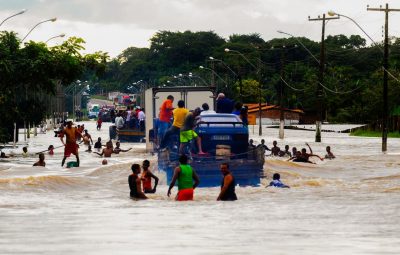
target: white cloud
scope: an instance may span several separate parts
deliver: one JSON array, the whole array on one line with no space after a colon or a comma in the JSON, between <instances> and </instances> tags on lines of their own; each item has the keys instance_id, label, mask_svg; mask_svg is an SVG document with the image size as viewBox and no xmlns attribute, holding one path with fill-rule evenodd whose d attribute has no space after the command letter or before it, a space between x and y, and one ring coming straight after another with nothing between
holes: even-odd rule
<instances>
[{"instance_id":1,"label":"white cloud","mask_svg":"<svg viewBox=\"0 0 400 255\"><path fill-rule=\"evenodd\" d=\"M15 1L0 0L0 6L4 6L0 12L0 17L4 17L23 8L29 8L27 13L9 20L1 29L12 29L23 34L27 32L31 26L42 20L57 16L59 21L49 24L43 24L34 31L29 38L37 40L45 40L50 37L61 33L83 37L87 42L87 51L101 50L108 51L112 56L116 56L124 49L130 46L148 46L148 40L157 30L186 31L212 30L225 37L235 33L239 34L260 33L266 40L280 36L275 30L282 30L300 36L308 37L314 40L320 40L321 23L307 21L308 15L314 17L330 10L334 10L350 16L357 20L374 39L381 40L381 27L383 23L383 13L366 12L366 2L362 0L218 0L45 0L25 0ZM360 30L348 20L343 19L328 22L326 34L361 34ZM400 13L392 13L390 17L391 27L391 35L400 36L400 30L393 24L400 24ZM389 4L394 8L400 8L400 1L388 0ZM379 6L383 2L378 0L368 1L371 6Z\"/></svg>"}]
</instances>

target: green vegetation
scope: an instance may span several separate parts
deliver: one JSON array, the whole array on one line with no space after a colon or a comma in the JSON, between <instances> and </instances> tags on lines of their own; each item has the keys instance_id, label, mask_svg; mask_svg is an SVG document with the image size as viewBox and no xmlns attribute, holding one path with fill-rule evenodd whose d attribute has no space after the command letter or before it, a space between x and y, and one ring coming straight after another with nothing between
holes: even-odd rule
<instances>
[{"instance_id":1,"label":"green vegetation","mask_svg":"<svg viewBox=\"0 0 400 255\"><path fill-rule=\"evenodd\" d=\"M31 41L22 45L16 34L11 32L0 32L0 113L2 120L0 126L0 137L4 137L4 130L10 130L14 121L20 126L24 122L38 123L49 109L46 100L47 96L54 95L56 82L69 87L78 79L90 86L90 94L101 94L108 91L118 91L138 93L146 87L180 85L180 86L209 85L214 81L218 91L237 101L241 100L240 91L242 91L243 102L258 102L260 87L262 101L271 104L279 104L282 94L283 106L289 108L299 108L310 114L316 113L316 94L318 83L318 62L314 58L319 58L320 43L303 37L274 39L266 41L258 34L241 35L237 34L224 38L211 31L189 32L158 31L150 40L150 48L129 47L114 59L108 60L107 53L99 52L94 54L82 55L84 40L80 38L71 38L59 46L48 48L45 44ZM332 123L362 123L371 124L372 128L380 126L383 106L382 99L382 45L367 46L365 39L357 35L348 36L336 35L326 37L326 61L323 95L324 119ZM390 72L396 77L400 77L400 38L392 37L390 44ZM389 108L391 113L399 105L400 91L400 83L390 77L389 84ZM211 72L208 68L214 70L219 75L213 77ZM226 52L226 47L232 51ZM247 61L237 51L244 55ZM200 65L207 68L200 69Z\"/></svg>"},{"instance_id":2,"label":"green vegetation","mask_svg":"<svg viewBox=\"0 0 400 255\"><path fill-rule=\"evenodd\" d=\"M108 62L105 74L97 83L96 90L101 91L115 90L129 92L139 92L145 82L147 86L194 85L210 85L212 79L210 70L198 69L200 65L214 69L219 76L214 78L217 88L235 100L240 100L239 77L242 81L243 102L258 102L259 85L262 89L262 101L272 104L278 104L280 100L280 89L283 88L283 105L289 108L299 108L310 114L316 113L316 91L318 84L318 62L300 45L298 40L309 49L315 57L319 59L320 43L303 37L276 39L265 41L257 34L241 35L235 34L226 39L213 32L181 32L159 31L150 40L150 48L141 48L131 47L125 50L117 57ZM379 45L367 46L365 39L357 35L348 36L337 35L326 37L326 65L323 96L325 119L331 123L356 123L379 124L382 116L382 63L383 55ZM392 38L391 47L390 71L395 77L400 77L400 38ZM394 109L400 97L400 83L390 78L389 85L389 108ZM235 52L225 52L226 48L240 52L254 65L250 64ZM224 61L225 65L218 61L210 61L210 57ZM287 84L280 80L282 74ZM134 83L143 80L141 84Z\"/></svg>"},{"instance_id":3,"label":"green vegetation","mask_svg":"<svg viewBox=\"0 0 400 255\"><path fill-rule=\"evenodd\" d=\"M350 133L351 136L371 137L382 137L382 132L379 131L363 130L360 129ZM389 138L400 138L400 132L389 132L388 135Z\"/></svg>"},{"instance_id":4,"label":"green vegetation","mask_svg":"<svg viewBox=\"0 0 400 255\"><path fill-rule=\"evenodd\" d=\"M72 37L59 46L48 48L46 44L39 42L30 41L23 44L15 32L1 31L0 36L0 113L1 118L0 127L0 142L5 142L11 140L14 121L19 128L25 123L39 124L50 111L51 104L49 103L49 98L55 95L57 83L63 86L68 85L80 78L99 74L105 70L105 54L100 52L93 54L81 55L80 52L83 48L84 40L80 38Z\"/></svg>"}]
</instances>

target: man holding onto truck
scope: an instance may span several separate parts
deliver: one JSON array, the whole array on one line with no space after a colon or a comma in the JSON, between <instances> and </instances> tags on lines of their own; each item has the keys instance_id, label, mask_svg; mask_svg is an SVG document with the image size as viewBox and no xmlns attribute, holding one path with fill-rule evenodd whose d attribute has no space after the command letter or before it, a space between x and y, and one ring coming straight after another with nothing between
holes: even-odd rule
<instances>
[{"instance_id":1,"label":"man holding onto truck","mask_svg":"<svg viewBox=\"0 0 400 255\"><path fill-rule=\"evenodd\" d=\"M190 111L183 106L185 106L185 102L183 100L179 100L178 103L178 108L174 109L173 112L173 123L171 127L165 133L160 145L160 149L166 148L168 144L169 140L172 135L179 135L180 130L183 126L185 119L186 116L189 112Z\"/></svg>"},{"instance_id":2,"label":"man holding onto truck","mask_svg":"<svg viewBox=\"0 0 400 255\"><path fill-rule=\"evenodd\" d=\"M158 138L159 144L160 144L169 126L172 117L173 105L174 97L170 94L165 101L162 104L160 108L159 116L158 131Z\"/></svg>"}]
</instances>

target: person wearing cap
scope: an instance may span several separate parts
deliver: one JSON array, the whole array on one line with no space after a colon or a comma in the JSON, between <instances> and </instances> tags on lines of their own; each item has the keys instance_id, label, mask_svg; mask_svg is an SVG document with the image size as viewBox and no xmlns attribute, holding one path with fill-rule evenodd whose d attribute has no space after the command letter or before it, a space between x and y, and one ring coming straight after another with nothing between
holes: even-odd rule
<instances>
[{"instance_id":1,"label":"person wearing cap","mask_svg":"<svg viewBox=\"0 0 400 255\"><path fill-rule=\"evenodd\" d=\"M216 107L216 112L219 113L232 113L233 109L234 103L231 99L226 98L224 94L223 93L219 93L217 98Z\"/></svg>"},{"instance_id":2,"label":"person wearing cap","mask_svg":"<svg viewBox=\"0 0 400 255\"><path fill-rule=\"evenodd\" d=\"M77 129L77 128L72 126L72 120L68 120L70 121L67 121L67 125L64 129L60 135L60 139L64 146L65 146L64 151L64 158L63 158L61 166L63 166L67 157L68 157L72 154L76 155L77 165L79 168L79 160L78 149L79 147L76 141L77 136L81 136L81 134ZM63 137L64 139L64 134L66 136L66 140L64 143Z\"/></svg>"}]
</instances>

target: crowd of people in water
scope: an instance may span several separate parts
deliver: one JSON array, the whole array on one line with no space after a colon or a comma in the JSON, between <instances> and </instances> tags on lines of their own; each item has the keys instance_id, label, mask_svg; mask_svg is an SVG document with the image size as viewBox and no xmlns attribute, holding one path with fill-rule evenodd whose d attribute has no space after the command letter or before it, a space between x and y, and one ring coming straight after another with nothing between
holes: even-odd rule
<instances>
[{"instance_id":1,"label":"crowd of people in water","mask_svg":"<svg viewBox=\"0 0 400 255\"><path fill-rule=\"evenodd\" d=\"M306 148L302 148L302 149L298 151L296 147L292 147L291 152L289 145L285 145L285 149L281 150L277 145L277 141L273 141L272 147L270 148L265 144L265 140L261 138L261 142L258 146L254 145L254 141L250 138L248 148L249 152L259 150L263 155L268 151L272 152L267 156L280 157L284 157L288 158L287 161L300 162L316 164L314 162L310 161L310 157L317 157L322 161L325 159L332 159L336 158L331 149L330 145L326 147L326 153L324 157L322 157L313 153L312 149L308 143L305 144L309 149L310 152L308 153Z\"/></svg>"},{"instance_id":2,"label":"crowd of people in water","mask_svg":"<svg viewBox=\"0 0 400 255\"><path fill-rule=\"evenodd\" d=\"M164 150L173 135L179 135L180 146L179 151L179 165L175 168L173 176L168 189L167 196L171 195L172 190L178 181L178 191L176 197L177 201L193 200L194 192L200 181L199 177L189 163L188 157L181 149L192 140L196 140L200 154L204 154L201 145L201 139L194 129L196 119L199 115L221 113L231 113L237 115L247 126L247 108L239 103L235 103L220 92L217 99L216 111L211 110L207 103L191 111L185 108L185 103L182 99L177 102L177 108L173 107L174 96L169 95L160 108L158 128L159 149ZM101 157L108 158L115 154L132 150L132 148L122 149L119 141L115 144L110 140L103 144L100 136L95 143L83 123L74 127L71 119L61 124L58 130L54 130L55 136L59 138L63 146L55 147L51 144L46 151L36 153L40 159L32 165L46 167L45 152L52 156L57 148L64 147L64 156L60 166L64 166L66 159L73 154L76 158L76 162L67 162L67 167L79 167L80 163L78 150L80 143L87 147L86 152L91 153L93 148L93 152ZM330 146L326 146L326 154L324 158L314 153L310 145L306 143L309 153L305 147L299 150L295 147L290 149L289 145L285 145L282 151L278 145L274 140L271 147L266 146L264 138L257 146L251 138L248 144L249 157L256 157L255 153L261 153L262 157L269 156L287 158L288 161L309 163L313 163L309 158L316 157L322 160L335 158ZM128 178L131 197L135 199L147 199L146 194L156 193L159 178L150 171L150 164L149 160L143 160L142 165L136 164L131 165L132 174ZM221 188L216 200L229 201L238 200L235 191L236 183L228 162L220 163L220 170L222 175ZM139 107L129 108L123 114L117 113L114 121L117 128L125 128L144 127L144 109ZM279 173L275 173L267 187L290 188L280 180ZM22 157L29 157L28 148L23 146ZM97 130L101 130L101 122L97 121ZM5 153L1 151L1 158L9 158ZM103 158L102 165L107 164L107 160ZM154 178L154 187L151 183ZM269 150L270 154L266 155Z\"/></svg>"}]
</instances>

